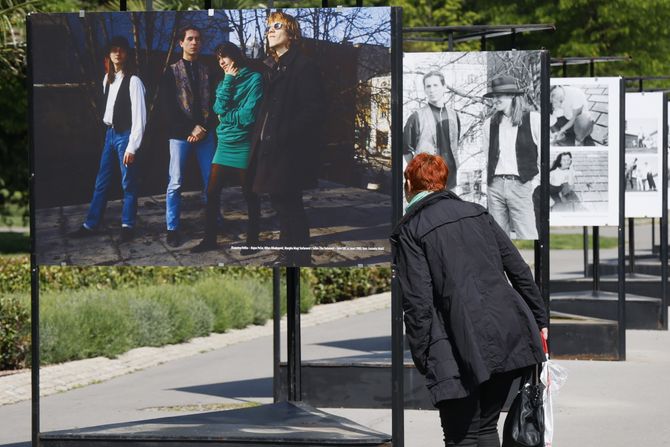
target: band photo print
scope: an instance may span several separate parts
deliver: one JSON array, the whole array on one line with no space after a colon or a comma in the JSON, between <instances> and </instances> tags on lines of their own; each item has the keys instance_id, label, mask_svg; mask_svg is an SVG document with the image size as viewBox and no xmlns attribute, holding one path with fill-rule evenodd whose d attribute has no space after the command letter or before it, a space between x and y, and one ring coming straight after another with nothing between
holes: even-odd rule
<instances>
[{"instance_id":1,"label":"band photo print","mask_svg":"<svg viewBox=\"0 0 670 447\"><path fill-rule=\"evenodd\" d=\"M626 195L625 216L629 218L662 217L661 177L663 157L663 115L666 102L663 92L641 92L639 93L626 93L625 148L625 186Z\"/></svg>"},{"instance_id":2,"label":"band photo print","mask_svg":"<svg viewBox=\"0 0 670 447\"><path fill-rule=\"evenodd\" d=\"M541 116L542 111L540 101L542 88L541 81L543 51L504 51L489 52L405 53L403 65L403 156L405 165L417 154L425 152L439 154L445 159L449 172L447 187L463 199L483 205L507 234L516 239L537 240L538 236L540 206Z\"/></svg>"},{"instance_id":3,"label":"band photo print","mask_svg":"<svg viewBox=\"0 0 670 447\"><path fill-rule=\"evenodd\" d=\"M550 93L550 158L549 162L550 222L551 226L597 226L618 225L619 152L620 148L621 78L552 78Z\"/></svg>"},{"instance_id":4,"label":"band photo print","mask_svg":"<svg viewBox=\"0 0 670 447\"><path fill-rule=\"evenodd\" d=\"M32 144L35 163L36 252L39 265L175 265L354 266L389 262L391 221L391 7L374 8L319 8L58 14L29 15L29 68L32 81Z\"/></svg>"}]
</instances>

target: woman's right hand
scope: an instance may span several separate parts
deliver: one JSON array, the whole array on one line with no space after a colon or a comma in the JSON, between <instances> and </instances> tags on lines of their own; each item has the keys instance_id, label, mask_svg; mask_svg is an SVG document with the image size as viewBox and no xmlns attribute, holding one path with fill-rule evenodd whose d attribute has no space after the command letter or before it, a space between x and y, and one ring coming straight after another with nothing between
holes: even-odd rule
<instances>
[{"instance_id":1,"label":"woman's right hand","mask_svg":"<svg viewBox=\"0 0 670 447\"><path fill-rule=\"evenodd\" d=\"M224 68L224 73L227 75L235 76L238 74L239 70L236 66L231 64L232 65L226 65L222 68Z\"/></svg>"},{"instance_id":2,"label":"woman's right hand","mask_svg":"<svg viewBox=\"0 0 670 447\"><path fill-rule=\"evenodd\" d=\"M548 340L548 329L549 328L545 327L541 329L541 331L542 337L546 340Z\"/></svg>"}]
</instances>

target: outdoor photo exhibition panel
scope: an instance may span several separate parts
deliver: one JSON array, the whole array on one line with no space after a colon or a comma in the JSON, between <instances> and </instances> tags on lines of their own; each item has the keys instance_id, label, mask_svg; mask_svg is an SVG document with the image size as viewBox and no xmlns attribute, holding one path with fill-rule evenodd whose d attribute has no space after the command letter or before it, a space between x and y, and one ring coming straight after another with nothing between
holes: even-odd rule
<instances>
[{"instance_id":1,"label":"outdoor photo exhibition panel","mask_svg":"<svg viewBox=\"0 0 670 447\"><path fill-rule=\"evenodd\" d=\"M549 174L550 206L550 225L555 226L619 226L619 181L620 119L622 111L621 96L621 78L552 78L550 96L551 109L550 122L550 170Z\"/></svg>"},{"instance_id":2,"label":"outdoor photo exhibition panel","mask_svg":"<svg viewBox=\"0 0 670 447\"><path fill-rule=\"evenodd\" d=\"M542 137L541 114L542 51L501 51L486 52L405 53L403 65L403 162L405 166L416 154L427 152L443 156L449 169L448 187L463 199L484 205L503 229L514 239L537 240L540 220L540 170Z\"/></svg>"},{"instance_id":3,"label":"outdoor photo exhibition panel","mask_svg":"<svg viewBox=\"0 0 670 447\"><path fill-rule=\"evenodd\" d=\"M662 217L662 200L661 193L663 165L663 121L664 109L667 105L663 92L641 92L639 93L626 93L625 164L625 186L626 194L625 217L630 218Z\"/></svg>"},{"instance_id":4,"label":"outdoor photo exhibition panel","mask_svg":"<svg viewBox=\"0 0 670 447\"><path fill-rule=\"evenodd\" d=\"M36 14L31 16L32 38L36 229L36 252L39 265L221 265L338 266L383 264L391 259L388 238L391 228L391 8L283 9L299 25L302 38L292 41L286 58L276 65L266 29L269 10L244 10L63 14ZM217 47L230 54L230 44L246 57L246 67L229 67L217 57ZM186 25L196 26L200 40L194 50L180 31ZM116 83L105 82L116 67L133 76L114 76ZM204 239L213 240L218 246L192 251ZM206 207L208 186L216 204ZM280 20L271 25L288 26Z\"/></svg>"}]
</instances>

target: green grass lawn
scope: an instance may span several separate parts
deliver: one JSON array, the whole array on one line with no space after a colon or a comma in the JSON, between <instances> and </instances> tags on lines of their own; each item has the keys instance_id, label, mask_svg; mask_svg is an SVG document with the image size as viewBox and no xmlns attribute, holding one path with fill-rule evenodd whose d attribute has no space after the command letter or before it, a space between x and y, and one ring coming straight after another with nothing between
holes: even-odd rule
<instances>
[{"instance_id":1,"label":"green grass lawn","mask_svg":"<svg viewBox=\"0 0 670 447\"><path fill-rule=\"evenodd\" d=\"M550 234L550 249L559 250L583 249L583 234L565 234ZM618 245L618 237L608 237L600 236L600 249L616 248ZM533 249L534 245L534 241L514 241L515 246L519 249ZM592 236L589 234L589 248L593 248L593 243Z\"/></svg>"}]
</instances>

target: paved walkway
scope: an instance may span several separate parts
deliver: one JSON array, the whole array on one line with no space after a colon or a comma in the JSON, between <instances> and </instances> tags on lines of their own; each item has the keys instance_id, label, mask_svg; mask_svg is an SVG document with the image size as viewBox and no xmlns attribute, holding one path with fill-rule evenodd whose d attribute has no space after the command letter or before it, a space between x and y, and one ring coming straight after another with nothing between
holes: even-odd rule
<instances>
[{"instance_id":1,"label":"paved walkway","mask_svg":"<svg viewBox=\"0 0 670 447\"><path fill-rule=\"evenodd\" d=\"M213 334L207 337L196 338L186 343L166 346L160 348L144 347L131 350L115 359L100 357L47 366L40 369L40 396L47 396L107 380L167 362L226 347L238 343L272 335L273 325L271 320L262 326L253 326L220 334ZM390 306L390 292L355 300L316 306L307 314L301 316L301 327L305 328L331 321L384 308ZM0 406L31 399L31 375L29 369L16 374L0 377ZM286 318L281 320L285 327Z\"/></svg>"}]
</instances>

